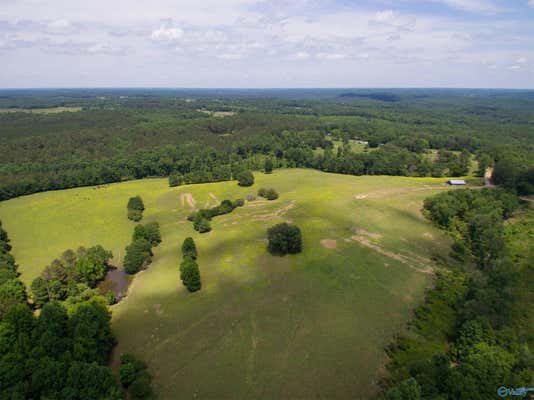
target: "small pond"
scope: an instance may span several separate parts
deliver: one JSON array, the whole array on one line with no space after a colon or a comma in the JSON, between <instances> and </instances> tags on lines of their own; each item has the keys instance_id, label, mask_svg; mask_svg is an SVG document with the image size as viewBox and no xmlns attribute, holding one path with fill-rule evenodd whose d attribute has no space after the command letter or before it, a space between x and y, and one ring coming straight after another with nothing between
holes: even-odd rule
<instances>
[{"instance_id":1,"label":"small pond","mask_svg":"<svg viewBox=\"0 0 534 400\"><path fill-rule=\"evenodd\" d=\"M112 268L108 270L105 279L97 286L102 294L105 294L110 291L113 293L118 302L123 297L127 294L128 287L131 279L131 276L125 273L123 269L116 268Z\"/></svg>"}]
</instances>

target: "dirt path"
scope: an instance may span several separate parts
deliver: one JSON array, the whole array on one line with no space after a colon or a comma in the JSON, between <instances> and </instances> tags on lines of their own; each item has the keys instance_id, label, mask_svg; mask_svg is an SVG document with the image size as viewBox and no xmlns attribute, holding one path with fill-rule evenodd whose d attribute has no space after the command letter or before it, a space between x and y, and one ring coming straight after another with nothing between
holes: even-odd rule
<instances>
[{"instance_id":1,"label":"dirt path","mask_svg":"<svg viewBox=\"0 0 534 400\"><path fill-rule=\"evenodd\" d=\"M182 206L185 206L186 203L190 208L195 209L196 207L196 202L191 193L181 193L180 196Z\"/></svg>"},{"instance_id":2,"label":"dirt path","mask_svg":"<svg viewBox=\"0 0 534 400\"><path fill-rule=\"evenodd\" d=\"M492 179L493 169L494 168L488 167L485 172L484 179L484 183L486 187L495 187L495 186L492 182L491 177Z\"/></svg>"},{"instance_id":3,"label":"dirt path","mask_svg":"<svg viewBox=\"0 0 534 400\"><path fill-rule=\"evenodd\" d=\"M290 203L285 206L278 209L271 213L259 214L253 216L254 221L255 220L267 220L271 219L285 215L288 211L295 207L295 200L292 200Z\"/></svg>"},{"instance_id":4,"label":"dirt path","mask_svg":"<svg viewBox=\"0 0 534 400\"><path fill-rule=\"evenodd\" d=\"M415 256L409 257L405 255L393 252L385 249L378 244L375 240L381 235L370 233L362 229L358 229L357 234L351 237L352 240L381 254L404 264L415 271L427 274L433 274L433 268L429 265L432 261L419 256Z\"/></svg>"}]
</instances>

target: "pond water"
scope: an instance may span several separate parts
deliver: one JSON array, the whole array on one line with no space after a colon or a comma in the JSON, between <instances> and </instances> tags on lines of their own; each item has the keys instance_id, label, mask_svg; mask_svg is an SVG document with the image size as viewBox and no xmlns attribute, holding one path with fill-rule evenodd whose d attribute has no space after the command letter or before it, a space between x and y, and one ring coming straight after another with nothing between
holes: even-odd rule
<instances>
[{"instance_id":1,"label":"pond water","mask_svg":"<svg viewBox=\"0 0 534 400\"><path fill-rule=\"evenodd\" d=\"M102 294L106 294L108 291L112 291L118 301L127 294L128 287L130 282L130 275L126 274L123 269L116 268L108 269L105 279L97 286Z\"/></svg>"}]
</instances>

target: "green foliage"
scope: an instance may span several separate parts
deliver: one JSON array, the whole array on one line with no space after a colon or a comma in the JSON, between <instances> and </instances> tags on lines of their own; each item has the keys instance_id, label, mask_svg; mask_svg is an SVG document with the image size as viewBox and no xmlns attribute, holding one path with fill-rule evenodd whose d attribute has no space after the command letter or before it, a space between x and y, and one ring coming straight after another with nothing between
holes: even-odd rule
<instances>
[{"instance_id":1,"label":"green foliage","mask_svg":"<svg viewBox=\"0 0 534 400\"><path fill-rule=\"evenodd\" d=\"M96 302L87 302L79 305L70 316L64 307L55 302L44 305L39 316L35 317L27 306L21 305L12 308L0 324L0 398L13 399L37 398L44 399L122 399L121 393L107 364L113 343L109 321L110 317L106 307Z\"/></svg>"},{"instance_id":2,"label":"green foliage","mask_svg":"<svg viewBox=\"0 0 534 400\"><path fill-rule=\"evenodd\" d=\"M276 190L272 188L267 189L265 188L260 188L258 191L258 196L261 197L262 197L268 200L276 200L279 196Z\"/></svg>"},{"instance_id":3,"label":"green foliage","mask_svg":"<svg viewBox=\"0 0 534 400\"><path fill-rule=\"evenodd\" d=\"M135 226L132 241L136 241L142 239L146 240L150 243L153 248L161 243L161 236L158 222L152 222L144 225L139 224Z\"/></svg>"},{"instance_id":4,"label":"green foliage","mask_svg":"<svg viewBox=\"0 0 534 400\"><path fill-rule=\"evenodd\" d=\"M128 215L127 213L128 219L129 219L135 222L137 222L141 220L144 209L145 209L144 204L140 196L136 196L130 198L127 205Z\"/></svg>"},{"instance_id":5,"label":"green foliage","mask_svg":"<svg viewBox=\"0 0 534 400\"><path fill-rule=\"evenodd\" d=\"M302 249L302 237L300 229L297 226L286 223L282 223L269 228L267 232L268 236L268 251L272 254L280 255L301 253Z\"/></svg>"},{"instance_id":6,"label":"green foliage","mask_svg":"<svg viewBox=\"0 0 534 400\"><path fill-rule=\"evenodd\" d=\"M199 214L198 213L193 222L193 225L194 229L200 233L205 233L211 231L211 225L208 219L203 217Z\"/></svg>"},{"instance_id":7,"label":"green foliage","mask_svg":"<svg viewBox=\"0 0 534 400\"><path fill-rule=\"evenodd\" d=\"M237 176L237 178L239 186L245 186L243 187L252 186L254 183L254 177L251 171L247 170L242 172Z\"/></svg>"},{"instance_id":8,"label":"green foliage","mask_svg":"<svg viewBox=\"0 0 534 400\"><path fill-rule=\"evenodd\" d=\"M188 103L176 93L172 101L164 92L121 99L111 94L104 107L99 95L73 94L71 99L64 92L51 99L50 94L38 93L30 100L19 94L8 95L0 100L7 107L60 101L79 103L83 97L84 112L50 114L0 113L0 125L5 133L0 150L4 154L0 178L0 200L41 191L102 184L154 176L171 176L170 185L223 181L229 180L239 172L248 169L269 171L269 162L283 167L305 167L348 174L434 175L461 174L466 171L466 157L458 152L484 153L497 162L510 157L519 159L527 170L532 167L531 127L528 117L533 103L528 94L482 94L471 98L463 90L447 93L419 90L419 92L395 94L397 107L391 108L389 101L365 101L376 96L382 99L384 94L365 94L371 97L344 97L342 92L320 91L313 93L278 93L259 100L248 96L217 95L217 108L248 110L223 118L211 118L194 108L200 104ZM371 151L355 153L349 144L355 139L368 141ZM439 157L432 166L428 166L427 150L455 151ZM344 142L334 153L328 154L332 147L332 139ZM522 179L521 190L531 190L533 185ZM204 98L202 102L213 104L214 98ZM137 219L142 216L134 211L130 216ZM110 126L114 127L112 136L107 133ZM479 110L492 109L491 113Z\"/></svg>"},{"instance_id":9,"label":"green foliage","mask_svg":"<svg viewBox=\"0 0 534 400\"><path fill-rule=\"evenodd\" d=\"M153 394L151 386L151 376L148 374L146 364L131 354L121 354L121 362L119 372L120 381L122 386L129 389L130 397L134 399L148 399L152 398Z\"/></svg>"},{"instance_id":10,"label":"green foliage","mask_svg":"<svg viewBox=\"0 0 534 400\"><path fill-rule=\"evenodd\" d=\"M10 309L18 304L24 304L27 300L26 290L24 284L18 279L10 279L0 286L0 321Z\"/></svg>"},{"instance_id":11,"label":"green foliage","mask_svg":"<svg viewBox=\"0 0 534 400\"><path fill-rule=\"evenodd\" d=\"M189 257L185 257L180 265L180 277L183 283L187 288L190 292L198 291L201 287L201 282L199 269L196 261Z\"/></svg>"},{"instance_id":12,"label":"green foliage","mask_svg":"<svg viewBox=\"0 0 534 400\"><path fill-rule=\"evenodd\" d=\"M94 294L90 291L86 293L89 296L80 296L85 289L93 288L102 280L105 278L108 268L108 263L112 256L112 252L105 250L100 244L87 249L83 247L78 248L76 253L71 250L65 251L60 258L55 260L48 266L44 270L41 275L34 280L31 285L32 297L36 306L41 307L46 303L52 301L63 301L70 297L71 304L76 299L82 301Z\"/></svg>"},{"instance_id":13,"label":"green foliage","mask_svg":"<svg viewBox=\"0 0 534 400\"><path fill-rule=\"evenodd\" d=\"M184 258L188 257L192 259L196 259L198 254L197 253L196 245L192 237L187 237L184 241L181 248L182 254Z\"/></svg>"},{"instance_id":14,"label":"green foliage","mask_svg":"<svg viewBox=\"0 0 534 400\"><path fill-rule=\"evenodd\" d=\"M413 378L410 378L404 381L403 381L397 386L389 390L386 394L386 400L421 400L421 389L417 381Z\"/></svg>"},{"instance_id":15,"label":"green foliage","mask_svg":"<svg viewBox=\"0 0 534 400\"><path fill-rule=\"evenodd\" d=\"M184 183L184 179L182 175L178 173L174 173L170 175L169 176L169 185L170 187L174 187L182 185Z\"/></svg>"},{"instance_id":16,"label":"green foliage","mask_svg":"<svg viewBox=\"0 0 534 400\"><path fill-rule=\"evenodd\" d=\"M534 360L529 356L525 359L521 348L528 347L532 340L532 334L525 334L532 323L523 316L532 315L533 299L531 286L532 274L527 264L512 264L507 246L514 241L504 235L503 219L510 215L517 206L517 199L501 190L459 191L440 194L424 201L428 217L456 236L455 252L468 251L480 269L465 268L465 270L438 274L435 289L428 292L425 304L416 310L411 329L407 335L398 339L388 350L390 361L388 367L390 374L386 381L386 399L399 399L410 398L403 387L404 383L411 379L421 387L420 398L441 399L479 400L496 398L496 391L499 386L511 387L528 386L533 384ZM457 258L466 263L472 259ZM519 229L512 234L521 234L523 230ZM460 250L460 243L465 243L464 250ZM520 245L517 251L525 252ZM463 276L459 282L457 276Z\"/></svg>"},{"instance_id":17,"label":"green foliage","mask_svg":"<svg viewBox=\"0 0 534 400\"><path fill-rule=\"evenodd\" d=\"M265 162L264 163L264 172L267 174L269 174L273 172L273 163L271 159L272 158L266 158Z\"/></svg>"},{"instance_id":18,"label":"green foliage","mask_svg":"<svg viewBox=\"0 0 534 400\"><path fill-rule=\"evenodd\" d=\"M125 255L124 260L124 270L129 274L134 274L138 272L142 269L146 267L151 261L153 253L152 252L152 244L145 239L139 239L134 241L126 247Z\"/></svg>"},{"instance_id":19,"label":"green foliage","mask_svg":"<svg viewBox=\"0 0 534 400\"><path fill-rule=\"evenodd\" d=\"M220 205L214 207L209 209L202 209L189 215L188 220L193 222L193 228L200 233L203 233L211 231L211 226L210 222L213 217L217 216L231 213L235 208L240 207L244 205L244 199L237 199L233 202L227 199L222 201Z\"/></svg>"}]
</instances>

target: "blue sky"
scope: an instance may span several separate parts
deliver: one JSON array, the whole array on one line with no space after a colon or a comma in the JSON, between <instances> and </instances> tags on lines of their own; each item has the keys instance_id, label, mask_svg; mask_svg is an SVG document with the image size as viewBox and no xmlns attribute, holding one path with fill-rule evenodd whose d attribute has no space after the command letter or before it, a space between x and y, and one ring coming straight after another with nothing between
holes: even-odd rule
<instances>
[{"instance_id":1,"label":"blue sky","mask_svg":"<svg viewBox=\"0 0 534 400\"><path fill-rule=\"evenodd\" d=\"M477 87L534 88L534 0L363 0L136 0L0 0L0 87L351 87Z\"/></svg>"}]
</instances>

